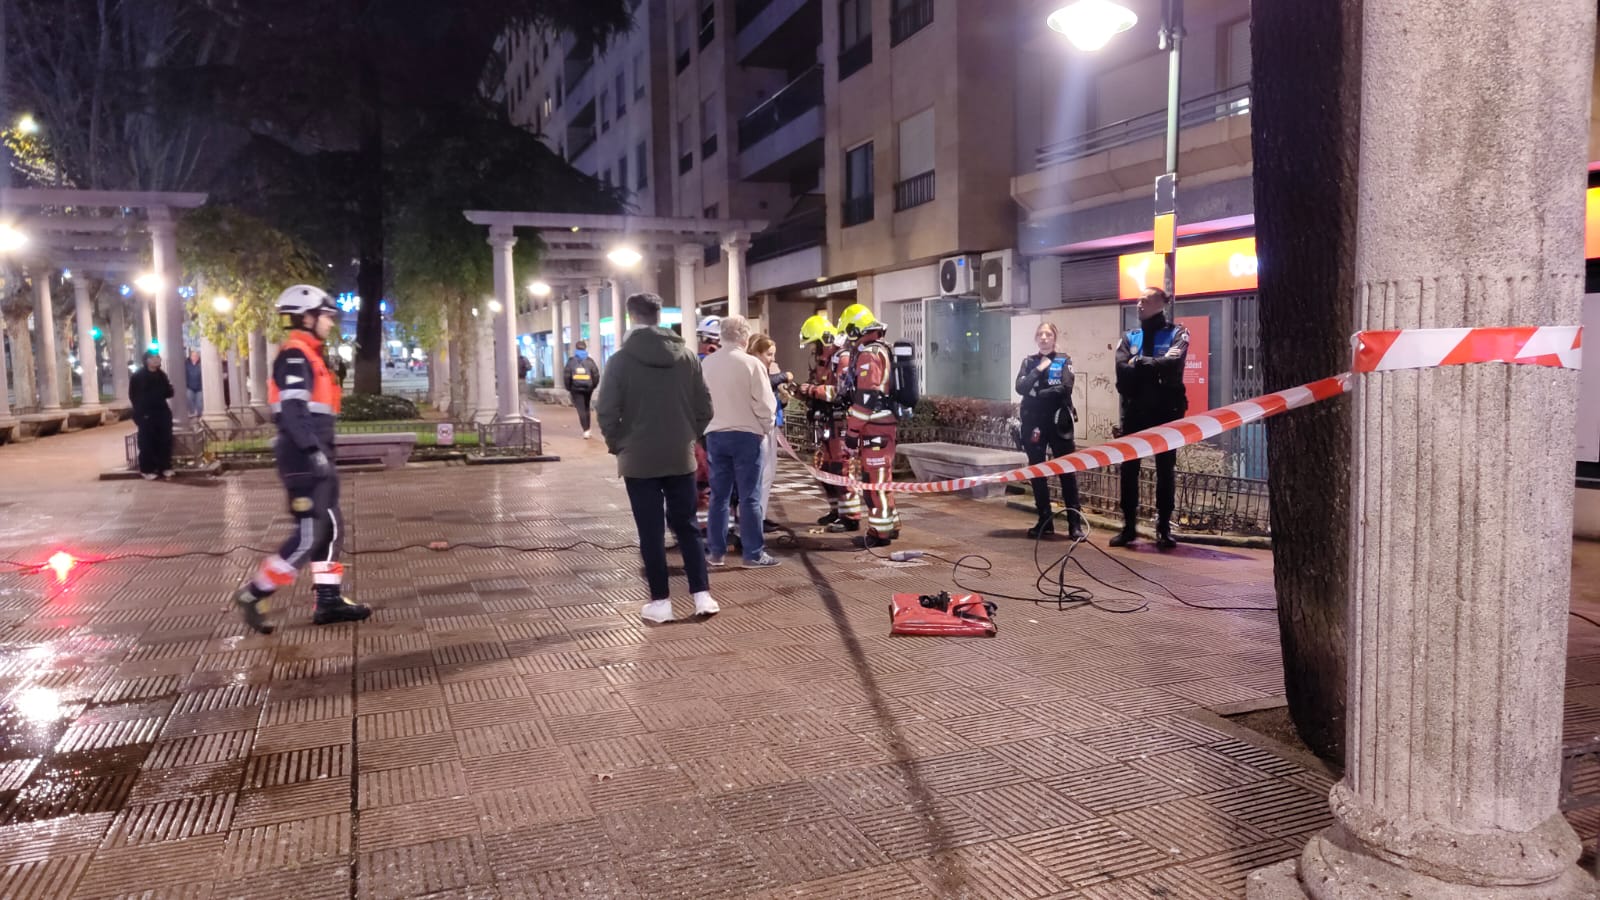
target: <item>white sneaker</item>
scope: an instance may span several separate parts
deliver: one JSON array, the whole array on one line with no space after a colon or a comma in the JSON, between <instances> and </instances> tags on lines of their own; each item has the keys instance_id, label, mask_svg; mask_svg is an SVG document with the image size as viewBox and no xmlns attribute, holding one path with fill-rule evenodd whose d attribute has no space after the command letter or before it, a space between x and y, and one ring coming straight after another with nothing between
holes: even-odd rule
<instances>
[{"instance_id":1,"label":"white sneaker","mask_svg":"<svg viewBox=\"0 0 1600 900\"><path fill-rule=\"evenodd\" d=\"M175 474L174 470L168 469L162 471L161 476L165 478L171 479Z\"/></svg>"},{"instance_id":2,"label":"white sneaker","mask_svg":"<svg viewBox=\"0 0 1600 900\"><path fill-rule=\"evenodd\" d=\"M588 441L591 437L591 431L586 429L583 433L583 439Z\"/></svg>"},{"instance_id":3,"label":"white sneaker","mask_svg":"<svg viewBox=\"0 0 1600 900\"><path fill-rule=\"evenodd\" d=\"M153 473L142 473L141 477L145 480L149 481L153 481L157 479L157 474Z\"/></svg>"},{"instance_id":4,"label":"white sneaker","mask_svg":"<svg viewBox=\"0 0 1600 900\"><path fill-rule=\"evenodd\" d=\"M698 616L711 616L720 612L720 606L712 597L709 591L704 591L693 594L695 613Z\"/></svg>"},{"instance_id":5,"label":"white sneaker","mask_svg":"<svg viewBox=\"0 0 1600 900\"><path fill-rule=\"evenodd\" d=\"M646 621L656 623L666 623L674 620L674 615L670 599L665 599L646 603L641 610L641 618Z\"/></svg>"}]
</instances>

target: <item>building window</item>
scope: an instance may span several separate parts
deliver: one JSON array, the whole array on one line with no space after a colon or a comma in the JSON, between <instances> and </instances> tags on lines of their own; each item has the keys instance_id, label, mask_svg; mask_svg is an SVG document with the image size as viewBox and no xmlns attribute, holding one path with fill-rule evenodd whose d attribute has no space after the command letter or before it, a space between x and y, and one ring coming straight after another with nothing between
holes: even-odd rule
<instances>
[{"instance_id":1,"label":"building window","mask_svg":"<svg viewBox=\"0 0 1600 900\"><path fill-rule=\"evenodd\" d=\"M602 183L609 187L612 184L611 175L611 170L608 168L602 171L601 177Z\"/></svg>"},{"instance_id":2,"label":"building window","mask_svg":"<svg viewBox=\"0 0 1600 900\"><path fill-rule=\"evenodd\" d=\"M874 216L873 201L874 165L873 142L868 142L846 151L844 172L845 178L842 217L844 227L856 225L872 220Z\"/></svg>"},{"instance_id":3,"label":"building window","mask_svg":"<svg viewBox=\"0 0 1600 900\"><path fill-rule=\"evenodd\" d=\"M625 153L617 160L617 186L625 190L629 188L628 169L628 158Z\"/></svg>"},{"instance_id":4,"label":"building window","mask_svg":"<svg viewBox=\"0 0 1600 900\"><path fill-rule=\"evenodd\" d=\"M934 138L934 111L931 107L900 122L898 128L898 147L899 179L896 184L895 209L900 211L931 202L934 198L935 143Z\"/></svg>"},{"instance_id":5,"label":"building window","mask_svg":"<svg viewBox=\"0 0 1600 900\"><path fill-rule=\"evenodd\" d=\"M626 79L626 70L618 70L615 79L615 98L616 106L615 110L616 116L619 121L625 113L627 108Z\"/></svg>"},{"instance_id":6,"label":"building window","mask_svg":"<svg viewBox=\"0 0 1600 900\"><path fill-rule=\"evenodd\" d=\"M715 36L715 0L705 0L700 10L699 48L703 50L711 43Z\"/></svg>"},{"instance_id":7,"label":"building window","mask_svg":"<svg viewBox=\"0 0 1600 900\"><path fill-rule=\"evenodd\" d=\"M633 83L634 97L637 101L645 96L644 53L641 51L635 55L633 62Z\"/></svg>"},{"instance_id":8,"label":"building window","mask_svg":"<svg viewBox=\"0 0 1600 900\"><path fill-rule=\"evenodd\" d=\"M840 34L839 79L844 79L869 64L872 58L871 25L871 0L842 0L839 7L840 19Z\"/></svg>"},{"instance_id":9,"label":"building window","mask_svg":"<svg viewBox=\"0 0 1600 900\"><path fill-rule=\"evenodd\" d=\"M642 190L648 186L648 178L649 168L647 143L642 141L636 147L635 161L636 167L636 189Z\"/></svg>"},{"instance_id":10,"label":"building window","mask_svg":"<svg viewBox=\"0 0 1600 900\"><path fill-rule=\"evenodd\" d=\"M681 73L688 67L691 59L690 39L691 41L690 22L688 16L680 16L674 23L674 46L677 52L676 63L676 72Z\"/></svg>"},{"instance_id":11,"label":"building window","mask_svg":"<svg viewBox=\"0 0 1600 900\"><path fill-rule=\"evenodd\" d=\"M718 148L718 117L717 98L715 94L701 102L701 158L704 160L714 156Z\"/></svg>"},{"instance_id":12,"label":"building window","mask_svg":"<svg viewBox=\"0 0 1600 900\"><path fill-rule=\"evenodd\" d=\"M601 90L599 101L600 115L600 129L602 133L608 131L611 123L610 115L609 90Z\"/></svg>"},{"instance_id":13,"label":"building window","mask_svg":"<svg viewBox=\"0 0 1600 900\"><path fill-rule=\"evenodd\" d=\"M894 0L891 16L891 46L896 46L928 25L933 21L934 9L933 0Z\"/></svg>"},{"instance_id":14,"label":"building window","mask_svg":"<svg viewBox=\"0 0 1600 900\"><path fill-rule=\"evenodd\" d=\"M565 101L562 76L558 75L555 87L555 97L557 109Z\"/></svg>"},{"instance_id":15,"label":"building window","mask_svg":"<svg viewBox=\"0 0 1600 900\"><path fill-rule=\"evenodd\" d=\"M677 131L677 143L679 151L679 163L678 167L680 174L685 174L693 168L694 160L694 152L692 138L691 118L686 116L679 121Z\"/></svg>"}]
</instances>

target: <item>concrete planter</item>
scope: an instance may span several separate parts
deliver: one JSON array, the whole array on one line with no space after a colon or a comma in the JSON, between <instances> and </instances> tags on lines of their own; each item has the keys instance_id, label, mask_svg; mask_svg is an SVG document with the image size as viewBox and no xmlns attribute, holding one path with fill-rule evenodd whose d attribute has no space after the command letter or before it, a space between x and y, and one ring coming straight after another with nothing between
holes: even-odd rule
<instances>
[{"instance_id":1,"label":"concrete planter","mask_svg":"<svg viewBox=\"0 0 1600 900\"><path fill-rule=\"evenodd\" d=\"M1027 465L1026 457L1022 452L990 449L942 442L900 444L897 449L899 454L909 460L917 481L936 481L1004 472ZM1004 494L1005 484L979 485L966 492L976 500Z\"/></svg>"}]
</instances>

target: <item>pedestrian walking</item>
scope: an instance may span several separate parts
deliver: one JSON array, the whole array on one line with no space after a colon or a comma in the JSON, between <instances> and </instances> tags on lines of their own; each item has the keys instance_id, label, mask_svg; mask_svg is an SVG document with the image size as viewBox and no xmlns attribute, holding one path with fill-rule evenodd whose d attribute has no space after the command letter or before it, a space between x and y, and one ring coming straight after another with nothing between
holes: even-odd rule
<instances>
[{"instance_id":1,"label":"pedestrian walking","mask_svg":"<svg viewBox=\"0 0 1600 900\"><path fill-rule=\"evenodd\" d=\"M168 402L174 395L174 387L163 369L160 354L155 350L147 350L143 357L144 366L129 378L129 398L132 416L137 430L138 464L141 475L147 480L172 477L173 416Z\"/></svg>"},{"instance_id":2,"label":"pedestrian walking","mask_svg":"<svg viewBox=\"0 0 1600 900\"><path fill-rule=\"evenodd\" d=\"M1054 323L1042 322L1033 335L1039 352L1023 359L1016 380L1015 389L1021 397L1019 415L1022 445L1030 465L1036 465L1052 457L1060 457L1075 452L1076 411L1071 398L1076 377L1067 354L1057 352L1058 330ZM1085 536L1084 519L1081 510L1076 473L1068 472L1060 476L1062 495L1067 512L1069 537L1077 541ZM1055 534L1054 517L1047 477L1031 479L1038 519L1027 535L1031 538Z\"/></svg>"},{"instance_id":3,"label":"pedestrian walking","mask_svg":"<svg viewBox=\"0 0 1600 900\"><path fill-rule=\"evenodd\" d=\"M591 437L591 397L601 381L601 370L595 361L589 357L586 342L581 340L575 343L573 356L567 361L564 371L564 385L570 396L576 409L585 441Z\"/></svg>"},{"instance_id":4,"label":"pedestrian walking","mask_svg":"<svg viewBox=\"0 0 1600 900\"><path fill-rule=\"evenodd\" d=\"M1116 348L1116 385L1120 396L1121 434L1129 434L1181 418L1187 411L1187 397L1182 379L1189 343L1188 329L1171 321L1167 311L1170 299L1162 288L1149 288L1138 301L1140 327L1125 334ZM1167 551L1177 545L1171 534L1171 520L1175 504L1175 450L1156 454L1157 548ZM1108 543L1117 548L1136 541L1141 461L1137 459L1120 464L1121 505L1124 519L1123 530Z\"/></svg>"},{"instance_id":5,"label":"pedestrian walking","mask_svg":"<svg viewBox=\"0 0 1600 900\"><path fill-rule=\"evenodd\" d=\"M794 379L793 374L781 371L776 363L777 345L769 335L761 334L750 339L750 351L766 368L776 404L773 432L764 437L761 450L762 466L759 488L759 500L762 513L763 532L768 533L779 531L781 527L773 518L770 501L778 464L778 437L785 425L785 408Z\"/></svg>"},{"instance_id":6,"label":"pedestrian walking","mask_svg":"<svg viewBox=\"0 0 1600 900\"><path fill-rule=\"evenodd\" d=\"M253 578L237 589L232 597L250 629L268 635L274 628L265 621L266 599L280 589L293 584L299 571L309 563L313 573L315 596L314 625L365 620L372 610L342 596L343 565L339 559L346 528L339 501L339 482L335 466L335 422L340 410L341 389L327 363L325 342L330 331L337 327L340 311L330 295L315 286L297 285L280 294L275 307L289 329L273 362L268 397L278 429L274 449L279 476L288 494L288 507L295 520L294 531L277 553L263 560Z\"/></svg>"},{"instance_id":7,"label":"pedestrian walking","mask_svg":"<svg viewBox=\"0 0 1600 900\"><path fill-rule=\"evenodd\" d=\"M765 550L759 495L762 440L773 432L777 405L765 365L746 351L751 327L743 316L731 316L721 319L721 348L701 362L712 401L713 417L706 430L706 448L710 468L711 494L707 531L707 553L712 566L721 566L725 560L730 498L736 486L738 491L740 546L746 568L778 566L778 560Z\"/></svg>"},{"instance_id":8,"label":"pedestrian walking","mask_svg":"<svg viewBox=\"0 0 1600 900\"><path fill-rule=\"evenodd\" d=\"M626 298L627 313L634 325L607 364L604 376L606 388L598 397L595 411L608 452L617 457L619 473L624 481L636 527L651 600L640 610L643 620L662 624L673 619L664 533L669 527L677 540L696 615L713 615L720 610L710 591L707 563L695 518L695 442L712 420L712 402L696 354L671 330L660 327L661 298L653 293L637 293Z\"/></svg>"},{"instance_id":9,"label":"pedestrian walking","mask_svg":"<svg viewBox=\"0 0 1600 900\"><path fill-rule=\"evenodd\" d=\"M190 350L185 362L185 374L188 404L191 417L197 417L202 414L203 386L201 355L198 350Z\"/></svg>"}]
</instances>

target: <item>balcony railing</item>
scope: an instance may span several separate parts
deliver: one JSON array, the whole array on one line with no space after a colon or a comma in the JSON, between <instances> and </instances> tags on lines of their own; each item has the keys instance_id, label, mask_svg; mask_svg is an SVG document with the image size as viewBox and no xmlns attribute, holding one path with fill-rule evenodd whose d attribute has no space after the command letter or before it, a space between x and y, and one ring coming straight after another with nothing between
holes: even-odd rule
<instances>
[{"instance_id":1,"label":"balcony railing","mask_svg":"<svg viewBox=\"0 0 1600 900\"><path fill-rule=\"evenodd\" d=\"M935 197L935 174L932 170L898 182L895 186L895 208L897 212L906 210L932 202Z\"/></svg>"},{"instance_id":2,"label":"balcony railing","mask_svg":"<svg viewBox=\"0 0 1600 900\"><path fill-rule=\"evenodd\" d=\"M1036 168L1043 169L1165 134L1167 126L1167 111L1163 109L1097 128L1074 137L1039 148L1036 153ZM1180 105L1180 127L1187 128L1250 112L1250 85L1245 84L1186 101Z\"/></svg>"},{"instance_id":3,"label":"balcony railing","mask_svg":"<svg viewBox=\"0 0 1600 900\"><path fill-rule=\"evenodd\" d=\"M817 208L796 216L753 237L747 257L748 262L755 263L779 257L794 252L823 244L826 239L825 209Z\"/></svg>"},{"instance_id":4,"label":"balcony railing","mask_svg":"<svg viewBox=\"0 0 1600 900\"><path fill-rule=\"evenodd\" d=\"M874 197L870 195L845 199L842 206L842 227L850 227L870 221L874 218Z\"/></svg>"},{"instance_id":5,"label":"balcony railing","mask_svg":"<svg viewBox=\"0 0 1600 900\"><path fill-rule=\"evenodd\" d=\"M898 45L931 23L934 16L934 7L933 0L912 0L911 3L893 12L891 19L891 46Z\"/></svg>"},{"instance_id":6,"label":"balcony railing","mask_svg":"<svg viewBox=\"0 0 1600 900\"><path fill-rule=\"evenodd\" d=\"M739 147L742 152L770 135L805 112L822 104L824 92L823 68L818 63L793 80L742 117L738 124Z\"/></svg>"},{"instance_id":7,"label":"balcony railing","mask_svg":"<svg viewBox=\"0 0 1600 900\"><path fill-rule=\"evenodd\" d=\"M869 35L860 39L851 47L841 52L838 58L839 73L838 79L843 80L871 63L872 59L872 45L871 36Z\"/></svg>"}]
</instances>

